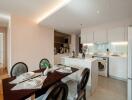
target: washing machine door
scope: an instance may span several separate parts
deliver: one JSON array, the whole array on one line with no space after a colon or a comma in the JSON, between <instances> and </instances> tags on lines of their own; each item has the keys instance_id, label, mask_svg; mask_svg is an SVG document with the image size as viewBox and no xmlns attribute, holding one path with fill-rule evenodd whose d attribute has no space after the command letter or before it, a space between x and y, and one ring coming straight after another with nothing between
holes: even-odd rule
<instances>
[{"instance_id":1,"label":"washing machine door","mask_svg":"<svg viewBox=\"0 0 132 100\"><path fill-rule=\"evenodd\" d=\"M98 61L98 67L99 71L105 71L106 69L106 63L103 61Z\"/></svg>"}]
</instances>

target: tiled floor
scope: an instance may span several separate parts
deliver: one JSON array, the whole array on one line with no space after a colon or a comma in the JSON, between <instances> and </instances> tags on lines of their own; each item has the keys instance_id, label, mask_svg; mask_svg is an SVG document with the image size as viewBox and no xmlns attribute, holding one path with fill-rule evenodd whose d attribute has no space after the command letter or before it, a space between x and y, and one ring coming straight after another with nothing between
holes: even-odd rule
<instances>
[{"instance_id":1,"label":"tiled floor","mask_svg":"<svg viewBox=\"0 0 132 100\"><path fill-rule=\"evenodd\" d=\"M127 82L117 80L110 78L103 77L99 76L98 86L94 94L91 96L90 95L89 91L87 91L87 100L127 100L127 93L126 95L127 91ZM72 83L72 86L69 85L69 82L68 84L70 88L69 88L71 92L69 94L69 99L67 100L72 100L71 97L72 99L73 95L75 95L74 91L75 93L76 84L72 82L70 82L71 85Z\"/></svg>"},{"instance_id":2,"label":"tiled floor","mask_svg":"<svg viewBox=\"0 0 132 100\"><path fill-rule=\"evenodd\" d=\"M90 97L87 95L88 100L127 100L127 82L116 80L111 78L99 77L98 86L96 92L91 96Z\"/></svg>"},{"instance_id":3,"label":"tiled floor","mask_svg":"<svg viewBox=\"0 0 132 100\"><path fill-rule=\"evenodd\" d=\"M128 100L126 99L127 97L127 93L126 95L127 91L127 83L123 81L116 80L111 78L99 77L98 86L96 92L91 96L90 97L88 91L87 94L87 100ZM0 100L3 100L2 94L2 90L1 79L0 80ZM1 78L5 78L8 77L6 73L5 75L2 75ZM75 84L74 87L76 87ZM74 90L71 91L74 92Z\"/></svg>"}]
</instances>

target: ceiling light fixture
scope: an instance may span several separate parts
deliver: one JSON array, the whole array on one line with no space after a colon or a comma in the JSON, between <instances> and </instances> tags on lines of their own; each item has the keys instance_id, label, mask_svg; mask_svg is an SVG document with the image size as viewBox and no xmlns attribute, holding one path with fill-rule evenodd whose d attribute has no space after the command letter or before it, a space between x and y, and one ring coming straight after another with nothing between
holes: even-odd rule
<instances>
[{"instance_id":1,"label":"ceiling light fixture","mask_svg":"<svg viewBox=\"0 0 132 100\"><path fill-rule=\"evenodd\" d=\"M99 14L100 14L100 10L97 10L96 13Z\"/></svg>"},{"instance_id":2,"label":"ceiling light fixture","mask_svg":"<svg viewBox=\"0 0 132 100\"><path fill-rule=\"evenodd\" d=\"M60 0L60 2L51 9L46 12L43 13L41 17L38 18L36 22L37 22L37 24L41 22L41 21L45 19L49 16L57 11L61 8L63 7L71 1L72 0Z\"/></svg>"}]
</instances>

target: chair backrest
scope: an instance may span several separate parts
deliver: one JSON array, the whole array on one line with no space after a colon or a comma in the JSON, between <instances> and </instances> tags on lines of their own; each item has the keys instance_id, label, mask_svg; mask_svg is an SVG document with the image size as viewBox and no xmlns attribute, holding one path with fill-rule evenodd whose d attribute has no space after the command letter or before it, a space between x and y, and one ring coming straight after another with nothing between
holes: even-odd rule
<instances>
[{"instance_id":1,"label":"chair backrest","mask_svg":"<svg viewBox=\"0 0 132 100\"><path fill-rule=\"evenodd\" d=\"M50 69L51 66L49 60L44 58L44 59L41 60L39 64L40 69L41 69L49 67Z\"/></svg>"},{"instance_id":2,"label":"chair backrest","mask_svg":"<svg viewBox=\"0 0 132 100\"><path fill-rule=\"evenodd\" d=\"M46 95L46 97L44 96L45 97L41 100L67 100L68 92L68 87L65 83L59 82L61 83L57 83L57 84L50 87L50 89L48 89L48 90L45 95Z\"/></svg>"},{"instance_id":3,"label":"chair backrest","mask_svg":"<svg viewBox=\"0 0 132 100\"><path fill-rule=\"evenodd\" d=\"M18 76L26 72L28 72L28 68L26 64L22 62L17 62L19 63L14 64L12 68L10 73L11 77L14 76Z\"/></svg>"},{"instance_id":4,"label":"chair backrest","mask_svg":"<svg viewBox=\"0 0 132 100\"><path fill-rule=\"evenodd\" d=\"M77 85L77 91L78 93L86 88L87 83L89 79L90 71L88 68L85 68L82 73L80 77L80 79Z\"/></svg>"}]
</instances>

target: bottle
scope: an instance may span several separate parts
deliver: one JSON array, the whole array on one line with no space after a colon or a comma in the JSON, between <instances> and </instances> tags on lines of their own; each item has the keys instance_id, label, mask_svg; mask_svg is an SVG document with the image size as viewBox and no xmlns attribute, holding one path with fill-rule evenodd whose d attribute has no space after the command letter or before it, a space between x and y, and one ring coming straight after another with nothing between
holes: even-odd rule
<instances>
[{"instance_id":1,"label":"bottle","mask_svg":"<svg viewBox=\"0 0 132 100\"><path fill-rule=\"evenodd\" d=\"M72 51L72 57L75 58L75 51Z\"/></svg>"},{"instance_id":2,"label":"bottle","mask_svg":"<svg viewBox=\"0 0 132 100\"><path fill-rule=\"evenodd\" d=\"M110 53L110 52L108 48L106 50L108 56Z\"/></svg>"},{"instance_id":3,"label":"bottle","mask_svg":"<svg viewBox=\"0 0 132 100\"><path fill-rule=\"evenodd\" d=\"M82 58L85 59L85 53L83 51L82 56Z\"/></svg>"}]
</instances>

